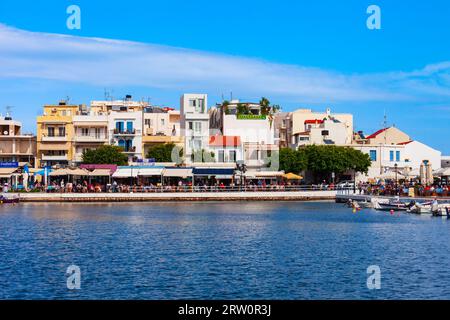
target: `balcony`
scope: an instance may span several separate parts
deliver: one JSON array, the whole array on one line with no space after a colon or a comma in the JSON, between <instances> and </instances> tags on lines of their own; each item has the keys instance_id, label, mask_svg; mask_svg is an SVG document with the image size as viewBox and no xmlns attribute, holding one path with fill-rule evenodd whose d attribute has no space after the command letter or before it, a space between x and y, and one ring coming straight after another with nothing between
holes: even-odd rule
<instances>
[{"instance_id":1,"label":"balcony","mask_svg":"<svg viewBox=\"0 0 450 320\"><path fill-rule=\"evenodd\" d=\"M124 130L114 129L113 132L114 135L117 136L133 136L137 134L140 134L140 131L135 130L137 129L129 130Z\"/></svg>"},{"instance_id":2,"label":"balcony","mask_svg":"<svg viewBox=\"0 0 450 320\"><path fill-rule=\"evenodd\" d=\"M135 146L131 146L133 147L126 148L122 151L125 153L136 153L136 148Z\"/></svg>"},{"instance_id":3,"label":"balcony","mask_svg":"<svg viewBox=\"0 0 450 320\"><path fill-rule=\"evenodd\" d=\"M80 135L78 135L74 137L74 142L85 143L104 143L108 140L107 139L105 135L84 135L86 136Z\"/></svg>"},{"instance_id":4,"label":"balcony","mask_svg":"<svg viewBox=\"0 0 450 320\"><path fill-rule=\"evenodd\" d=\"M42 161L67 161L68 159L67 155L42 155Z\"/></svg>"},{"instance_id":5,"label":"balcony","mask_svg":"<svg viewBox=\"0 0 450 320\"><path fill-rule=\"evenodd\" d=\"M46 134L42 134L41 141L44 142L66 142L68 137L67 135L63 135L57 134L50 135L45 133Z\"/></svg>"}]
</instances>

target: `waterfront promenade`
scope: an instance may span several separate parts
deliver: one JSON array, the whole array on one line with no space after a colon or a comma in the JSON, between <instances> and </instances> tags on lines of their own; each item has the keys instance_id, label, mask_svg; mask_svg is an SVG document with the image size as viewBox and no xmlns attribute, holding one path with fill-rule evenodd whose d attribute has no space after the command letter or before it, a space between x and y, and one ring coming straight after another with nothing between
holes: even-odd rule
<instances>
[{"instance_id":1,"label":"waterfront promenade","mask_svg":"<svg viewBox=\"0 0 450 320\"><path fill-rule=\"evenodd\" d=\"M338 190L317 190L315 191L279 191L275 192L271 191L241 192L190 192L150 193L9 193L8 197L19 197L21 202L120 202L169 201L264 201L302 201L335 200Z\"/></svg>"}]
</instances>

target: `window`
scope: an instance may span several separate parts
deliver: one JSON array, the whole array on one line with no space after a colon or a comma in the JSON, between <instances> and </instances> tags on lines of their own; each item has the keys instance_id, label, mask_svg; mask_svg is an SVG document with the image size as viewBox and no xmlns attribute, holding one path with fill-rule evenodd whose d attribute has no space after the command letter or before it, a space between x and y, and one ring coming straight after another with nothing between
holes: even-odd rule
<instances>
[{"instance_id":1,"label":"window","mask_svg":"<svg viewBox=\"0 0 450 320\"><path fill-rule=\"evenodd\" d=\"M224 155L224 150L219 150L218 153L218 162L225 162Z\"/></svg>"},{"instance_id":2,"label":"window","mask_svg":"<svg viewBox=\"0 0 450 320\"><path fill-rule=\"evenodd\" d=\"M132 133L133 131L133 123L132 121L128 121L127 124L127 131L128 133Z\"/></svg>"},{"instance_id":3,"label":"window","mask_svg":"<svg viewBox=\"0 0 450 320\"><path fill-rule=\"evenodd\" d=\"M402 161L399 159L401 158L400 155L400 151L396 151L396 161L398 162Z\"/></svg>"},{"instance_id":4,"label":"window","mask_svg":"<svg viewBox=\"0 0 450 320\"><path fill-rule=\"evenodd\" d=\"M375 150L370 150L369 154L370 156L371 161L377 161L377 151Z\"/></svg>"},{"instance_id":5,"label":"window","mask_svg":"<svg viewBox=\"0 0 450 320\"><path fill-rule=\"evenodd\" d=\"M189 122L188 124L189 128L189 130L193 130L193 122Z\"/></svg>"},{"instance_id":6,"label":"window","mask_svg":"<svg viewBox=\"0 0 450 320\"><path fill-rule=\"evenodd\" d=\"M202 99L198 99L198 104L196 108L196 112L201 113L205 112L204 111L204 100Z\"/></svg>"},{"instance_id":7,"label":"window","mask_svg":"<svg viewBox=\"0 0 450 320\"><path fill-rule=\"evenodd\" d=\"M165 119L161 119L161 126L165 126Z\"/></svg>"},{"instance_id":8,"label":"window","mask_svg":"<svg viewBox=\"0 0 450 320\"><path fill-rule=\"evenodd\" d=\"M65 127L59 127L58 129L58 133L60 137L64 137L65 135Z\"/></svg>"},{"instance_id":9,"label":"window","mask_svg":"<svg viewBox=\"0 0 450 320\"><path fill-rule=\"evenodd\" d=\"M194 129L195 133L201 133L201 122L195 122L194 125Z\"/></svg>"},{"instance_id":10,"label":"window","mask_svg":"<svg viewBox=\"0 0 450 320\"><path fill-rule=\"evenodd\" d=\"M146 125L144 126L151 127L151 119L145 119L144 124Z\"/></svg>"},{"instance_id":11,"label":"window","mask_svg":"<svg viewBox=\"0 0 450 320\"><path fill-rule=\"evenodd\" d=\"M390 161L393 162L394 160L394 151L391 150L390 153Z\"/></svg>"},{"instance_id":12,"label":"window","mask_svg":"<svg viewBox=\"0 0 450 320\"><path fill-rule=\"evenodd\" d=\"M196 150L200 150L202 147L202 143L201 139L194 139L193 142L193 149Z\"/></svg>"},{"instance_id":13,"label":"window","mask_svg":"<svg viewBox=\"0 0 450 320\"><path fill-rule=\"evenodd\" d=\"M82 128L81 131L81 135L84 136L88 136L89 134L89 129L87 128Z\"/></svg>"},{"instance_id":14,"label":"window","mask_svg":"<svg viewBox=\"0 0 450 320\"><path fill-rule=\"evenodd\" d=\"M229 153L229 162L236 162L236 151L234 150L230 150Z\"/></svg>"},{"instance_id":15,"label":"window","mask_svg":"<svg viewBox=\"0 0 450 320\"><path fill-rule=\"evenodd\" d=\"M116 130L118 133L122 133L124 130L124 122L120 121L116 122Z\"/></svg>"},{"instance_id":16,"label":"window","mask_svg":"<svg viewBox=\"0 0 450 320\"><path fill-rule=\"evenodd\" d=\"M309 137L299 137L299 140L302 141L309 141Z\"/></svg>"},{"instance_id":17,"label":"window","mask_svg":"<svg viewBox=\"0 0 450 320\"><path fill-rule=\"evenodd\" d=\"M54 137L55 135L55 128L53 127L48 127L48 136L50 137Z\"/></svg>"},{"instance_id":18,"label":"window","mask_svg":"<svg viewBox=\"0 0 450 320\"><path fill-rule=\"evenodd\" d=\"M189 106L192 107L196 107L197 103L196 105L196 100L195 99L191 99L190 101L189 99Z\"/></svg>"}]
</instances>

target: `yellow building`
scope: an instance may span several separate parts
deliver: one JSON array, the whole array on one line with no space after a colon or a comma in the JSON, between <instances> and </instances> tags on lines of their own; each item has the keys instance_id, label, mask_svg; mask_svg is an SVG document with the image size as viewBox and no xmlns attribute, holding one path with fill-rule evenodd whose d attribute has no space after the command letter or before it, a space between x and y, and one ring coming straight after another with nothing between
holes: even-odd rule
<instances>
[{"instance_id":1,"label":"yellow building","mask_svg":"<svg viewBox=\"0 0 450 320\"><path fill-rule=\"evenodd\" d=\"M56 105L44 105L44 115L37 117L37 167L52 166L57 165L66 166L72 164L73 154L74 150L73 145L74 130L73 119L80 107L77 105L69 105L63 101Z\"/></svg>"}]
</instances>

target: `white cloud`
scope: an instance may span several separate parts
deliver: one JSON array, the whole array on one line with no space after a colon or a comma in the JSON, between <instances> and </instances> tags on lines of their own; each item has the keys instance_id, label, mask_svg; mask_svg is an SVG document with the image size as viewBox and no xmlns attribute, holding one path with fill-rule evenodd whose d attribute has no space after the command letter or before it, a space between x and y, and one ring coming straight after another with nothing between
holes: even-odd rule
<instances>
[{"instance_id":1,"label":"white cloud","mask_svg":"<svg viewBox=\"0 0 450 320\"><path fill-rule=\"evenodd\" d=\"M261 60L157 45L118 40L80 37L24 31L0 24L0 78L22 78L64 81L99 86L140 86L156 88L168 88L186 91L225 92L236 90L252 95L262 95L282 97L291 101L316 102L330 101L341 102L393 101L442 101L450 98L450 61L426 66L422 69L409 72L393 72L377 74L344 74L315 68L273 63Z\"/></svg>"}]
</instances>

